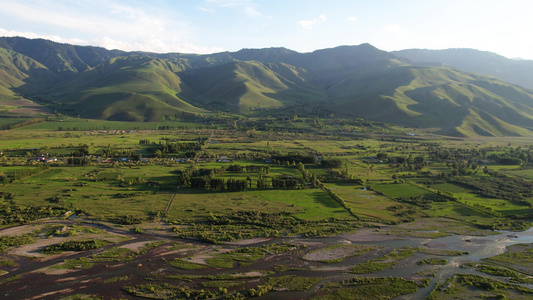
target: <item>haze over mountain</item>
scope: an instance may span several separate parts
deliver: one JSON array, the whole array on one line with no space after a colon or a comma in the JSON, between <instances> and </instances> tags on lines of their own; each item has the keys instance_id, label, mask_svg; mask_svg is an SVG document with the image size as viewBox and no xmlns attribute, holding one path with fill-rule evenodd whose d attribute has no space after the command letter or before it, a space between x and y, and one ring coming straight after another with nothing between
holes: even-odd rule
<instances>
[{"instance_id":1,"label":"haze over mountain","mask_svg":"<svg viewBox=\"0 0 533 300\"><path fill-rule=\"evenodd\" d=\"M96 47L60 44L45 40L1 37L0 42L0 99L16 99L19 95L51 105L55 110L90 118L132 121L153 121L183 119L213 116L219 111L250 116L284 112L302 115L337 116L351 118L362 117L366 119L419 127L438 128L438 133L461 136L484 135L531 135L533 131L533 91L520 86L533 86L530 75L526 80L518 75L533 73L533 62L510 60L492 53L468 49L456 49L436 51L426 50L382 51L368 44L345 46L302 53L283 48L248 49L204 55L172 53L161 54L112 50Z\"/></svg>"},{"instance_id":2,"label":"haze over mountain","mask_svg":"<svg viewBox=\"0 0 533 300\"><path fill-rule=\"evenodd\" d=\"M394 51L390 53L416 64L427 64L442 63L458 69L487 75L496 77L514 84L520 85L527 88L533 89L533 61L529 60L523 60L509 59L494 53L472 49L457 49L435 50L413 49Z\"/></svg>"}]
</instances>

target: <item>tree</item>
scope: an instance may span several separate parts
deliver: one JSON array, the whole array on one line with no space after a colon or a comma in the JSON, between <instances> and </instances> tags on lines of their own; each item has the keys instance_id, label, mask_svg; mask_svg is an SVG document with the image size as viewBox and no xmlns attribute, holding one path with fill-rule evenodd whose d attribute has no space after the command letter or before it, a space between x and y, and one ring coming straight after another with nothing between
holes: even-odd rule
<instances>
[{"instance_id":1,"label":"tree","mask_svg":"<svg viewBox=\"0 0 533 300\"><path fill-rule=\"evenodd\" d=\"M332 168L338 168L344 165L341 159L336 158L332 158L330 159L324 159L321 161L321 165L325 167Z\"/></svg>"}]
</instances>

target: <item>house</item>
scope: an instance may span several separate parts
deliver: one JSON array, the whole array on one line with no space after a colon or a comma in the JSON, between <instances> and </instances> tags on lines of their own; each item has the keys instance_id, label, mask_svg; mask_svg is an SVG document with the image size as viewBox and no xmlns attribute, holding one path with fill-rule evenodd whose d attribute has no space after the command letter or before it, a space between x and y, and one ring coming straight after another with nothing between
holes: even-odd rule
<instances>
[{"instance_id":1,"label":"house","mask_svg":"<svg viewBox=\"0 0 533 300\"><path fill-rule=\"evenodd\" d=\"M230 158L226 156L220 156L220 157L217 161L217 162L224 163L230 163L234 161Z\"/></svg>"}]
</instances>

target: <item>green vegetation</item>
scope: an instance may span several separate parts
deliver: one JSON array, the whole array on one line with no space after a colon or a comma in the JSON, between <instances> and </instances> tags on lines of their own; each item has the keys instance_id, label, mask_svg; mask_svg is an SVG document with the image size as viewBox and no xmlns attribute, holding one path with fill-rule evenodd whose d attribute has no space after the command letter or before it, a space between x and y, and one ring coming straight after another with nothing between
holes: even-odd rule
<instances>
[{"instance_id":1,"label":"green vegetation","mask_svg":"<svg viewBox=\"0 0 533 300\"><path fill-rule=\"evenodd\" d=\"M309 277L287 276L282 276L280 277L272 277L265 283L268 285L272 284L275 290L286 291L304 291L309 289L309 288L320 280L320 278L314 277Z\"/></svg>"},{"instance_id":2,"label":"green vegetation","mask_svg":"<svg viewBox=\"0 0 533 300\"><path fill-rule=\"evenodd\" d=\"M207 299L214 298L224 294L224 290L222 288L218 291L194 290L174 285L166 284L142 284L144 285L128 286L123 288L128 293L138 297L159 299L160 298L186 298Z\"/></svg>"},{"instance_id":3,"label":"green vegetation","mask_svg":"<svg viewBox=\"0 0 533 300\"><path fill-rule=\"evenodd\" d=\"M31 236L25 235L23 236L0 236L0 253L4 252L11 247L15 247L34 242L34 238Z\"/></svg>"},{"instance_id":4,"label":"green vegetation","mask_svg":"<svg viewBox=\"0 0 533 300\"><path fill-rule=\"evenodd\" d=\"M325 294L319 296L320 299L390 299L402 295L410 294L417 291L417 285L412 281L408 281L402 278L392 277L387 278L383 277L368 277L366 278L355 278L338 283L326 285L320 292Z\"/></svg>"},{"instance_id":5,"label":"green vegetation","mask_svg":"<svg viewBox=\"0 0 533 300\"><path fill-rule=\"evenodd\" d=\"M512 270L520 272L526 274L533 274L533 246L530 244L515 244L517 245L512 245L507 248L505 253L492 257L485 259L486 262L506 267Z\"/></svg>"},{"instance_id":6,"label":"green vegetation","mask_svg":"<svg viewBox=\"0 0 533 300\"><path fill-rule=\"evenodd\" d=\"M251 112L247 117L198 123L165 121L159 123L122 122L50 117L39 123L5 131L0 138L0 221L2 229L23 224L39 228L24 236L0 236L0 266L7 272L21 262L14 247L38 241L47 244L35 251L50 254L95 249L130 238L141 241L158 241L135 251L113 245L79 254L43 272L60 272L55 268L89 269L78 274L106 271L99 282L139 297L208 297L236 299L288 291L297 295L303 292L321 298L394 297L411 293L428 283L443 266L452 267L447 256L465 255L463 251L438 249L420 239L410 240L417 248L394 247L395 239L414 237L428 239L457 234L482 235L497 234L489 229L520 230L528 228L533 220L530 170L533 166L533 146L528 138L463 139L434 136L422 129L415 129L417 136L405 135L412 130L361 119L355 120L333 116L287 115L281 111L273 116L266 110ZM528 282L527 274L533 274L533 252L528 245L512 245L506 253L460 270L466 272L485 272L499 281ZM381 271L388 275L400 270L412 281L399 278L368 279L361 276ZM515 296L517 289L497 287L507 296ZM250 64L233 64L241 72L249 72ZM266 65L252 64L263 77ZM321 277L325 286L315 292L316 284ZM24 276L13 280L10 285L20 285ZM338 275L356 279L339 282ZM128 277L122 270L139 270ZM159 60L144 59L147 64L158 64ZM189 245L170 239L187 239ZM455 281L449 289L463 285ZM210 99L198 99L208 104Z\"/></svg>"},{"instance_id":7,"label":"green vegetation","mask_svg":"<svg viewBox=\"0 0 533 300\"><path fill-rule=\"evenodd\" d=\"M115 277L114 277L104 280L103 283L112 283L116 282L129 280L132 277L128 275L125 276Z\"/></svg>"},{"instance_id":8,"label":"green vegetation","mask_svg":"<svg viewBox=\"0 0 533 300\"><path fill-rule=\"evenodd\" d=\"M116 247L102 253L76 259L66 259L63 264L57 265L53 268L64 269L87 269L92 267L96 263L106 262L121 261L129 261L141 253L136 253L124 248L120 248Z\"/></svg>"},{"instance_id":9,"label":"green vegetation","mask_svg":"<svg viewBox=\"0 0 533 300\"><path fill-rule=\"evenodd\" d=\"M177 259L170 262L169 263L170 265L179 269L187 270L191 270L205 268L207 267L204 265L193 263L183 259Z\"/></svg>"},{"instance_id":10,"label":"green vegetation","mask_svg":"<svg viewBox=\"0 0 533 300\"><path fill-rule=\"evenodd\" d=\"M190 123L209 128L214 124L235 129L242 128L248 118L268 117L264 122L256 123L258 128L278 129L276 122L268 122L272 115L283 115L294 130L335 130L339 132L364 132L368 129L391 130L380 122L411 124L425 128L437 128L440 134L459 136L527 136L532 134L533 109L530 103L533 97L529 90L494 78L450 68L424 65L411 65L391 54L368 45L346 46L307 53L301 53L279 48L245 50L207 55L181 54L164 54L112 51L91 47L83 48L41 40L31 40L15 37L0 39L0 58L4 67L0 72L0 97L4 100L0 108L0 115L7 118L50 117L55 112L70 116L112 121ZM21 95L46 106L29 111L20 108ZM15 128L31 125L32 120L0 121L3 128ZM500 162L517 163L512 159L502 157ZM161 125L164 130L182 125ZM353 116L365 116L370 122ZM72 127L55 124L62 129ZM31 49L42 49L39 54Z\"/></svg>"},{"instance_id":11,"label":"green vegetation","mask_svg":"<svg viewBox=\"0 0 533 300\"><path fill-rule=\"evenodd\" d=\"M66 251L84 251L99 248L109 243L109 242L98 240L84 240L80 241L74 240L70 240L72 241L63 242L59 244L56 244L48 246L42 252L48 254L53 254L60 253Z\"/></svg>"},{"instance_id":12,"label":"green vegetation","mask_svg":"<svg viewBox=\"0 0 533 300\"><path fill-rule=\"evenodd\" d=\"M0 267L4 266L13 267L18 265L12 260L8 258L0 258Z\"/></svg>"},{"instance_id":13,"label":"green vegetation","mask_svg":"<svg viewBox=\"0 0 533 300\"><path fill-rule=\"evenodd\" d=\"M439 259L434 258L430 259L427 259L421 260L417 262L417 265L423 266L424 265L444 265L448 263L448 260L444 259Z\"/></svg>"},{"instance_id":14,"label":"green vegetation","mask_svg":"<svg viewBox=\"0 0 533 300\"><path fill-rule=\"evenodd\" d=\"M63 297L59 300L103 300L104 298L97 295L96 295L76 294L75 295L71 295L64 297Z\"/></svg>"},{"instance_id":15,"label":"green vegetation","mask_svg":"<svg viewBox=\"0 0 533 300\"><path fill-rule=\"evenodd\" d=\"M445 256L459 256L468 254L468 252L464 252L455 250L448 250L436 249L424 248L420 248L419 247L418 252L430 254L434 255Z\"/></svg>"},{"instance_id":16,"label":"green vegetation","mask_svg":"<svg viewBox=\"0 0 533 300\"><path fill-rule=\"evenodd\" d=\"M520 273L504 268L487 265L481 264L475 266L477 271L496 276L505 277L509 278L510 282L521 283L532 283L533 279L530 277Z\"/></svg>"},{"instance_id":17,"label":"green vegetation","mask_svg":"<svg viewBox=\"0 0 533 300\"><path fill-rule=\"evenodd\" d=\"M379 258L362 263L358 264L353 268L349 271L356 274L363 274L372 273L384 270L395 265L401 260L409 257L415 253L415 249L406 248L404 249L398 249L391 252Z\"/></svg>"},{"instance_id":18,"label":"green vegetation","mask_svg":"<svg viewBox=\"0 0 533 300\"><path fill-rule=\"evenodd\" d=\"M433 300L440 299L448 299L453 298L458 299L487 298L505 299L526 298L533 296L533 290L517 285L503 282L481 276L468 274L458 274L453 277L448 279L445 283L441 284L435 288L428 298Z\"/></svg>"},{"instance_id":19,"label":"green vegetation","mask_svg":"<svg viewBox=\"0 0 533 300\"><path fill-rule=\"evenodd\" d=\"M236 262L237 263L242 266L247 265L262 258L269 253L279 253L296 250L301 248L305 246L300 245L284 244L273 244L271 245L267 245L260 247L245 247L230 251L218 254L213 257L206 259L206 264L211 267L218 268L232 268Z\"/></svg>"}]
</instances>

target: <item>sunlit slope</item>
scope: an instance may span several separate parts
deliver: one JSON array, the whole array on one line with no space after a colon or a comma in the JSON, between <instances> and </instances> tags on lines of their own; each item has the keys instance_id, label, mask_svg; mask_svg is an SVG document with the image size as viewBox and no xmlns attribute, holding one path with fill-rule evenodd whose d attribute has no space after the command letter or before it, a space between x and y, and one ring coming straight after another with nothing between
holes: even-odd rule
<instances>
[{"instance_id":1,"label":"sunlit slope","mask_svg":"<svg viewBox=\"0 0 533 300\"><path fill-rule=\"evenodd\" d=\"M204 105L242 113L261 108L272 108L281 107L302 101L312 101L324 95L322 91L311 84L309 74L304 69L281 63L274 63L246 62L238 61L204 69L197 70L189 74L185 79L188 84L196 94L196 100Z\"/></svg>"},{"instance_id":2,"label":"sunlit slope","mask_svg":"<svg viewBox=\"0 0 533 300\"><path fill-rule=\"evenodd\" d=\"M461 49L430 50L424 49L412 49L390 52L398 57L406 59L413 64L443 63L449 66L462 70L496 77L505 81L528 88L533 88L533 61L529 60L520 60L510 59L494 53L472 49L466 49Z\"/></svg>"},{"instance_id":3,"label":"sunlit slope","mask_svg":"<svg viewBox=\"0 0 533 300\"><path fill-rule=\"evenodd\" d=\"M328 90L332 101L330 109L334 112L346 115L361 116L371 119L413 126L439 128L441 133L456 135L529 135L533 126L533 95L527 91L494 78L447 68L407 66L375 73L357 73L339 82Z\"/></svg>"},{"instance_id":4,"label":"sunlit slope","mask_svg":"<svg viewBox=\"0 0 533 300\"><path fill-rule=\"evenodd\" d=\"M54 100L63 102L65 109L78 113L85 117L113 120L136 121L157 121L169 119L180 119L202 114L206 112L191 105L181 99L178 94L187 92L187 88L183 86L180 78L173 72L180 69L170 62L145 56L130 56L114 58L90 70L78 74L75 78L64 83L51 90Z\"/></svg>"},{"instance_id":5,"label":"sunlit slope","mask_svg":"<svg viewBox=\"0 0 533 300\"><path fill-rule=\"evenodd\" d=\"M16 93L22 93L25 91L34 91L45 88L48 85L55 79L55 75L44 66L38 62L28 57L16 52L9 50L0 48L0 100L11 100L17 98Z\"/></svg>"},{"instance_id":6,"label":"sunlit slope","mask_svg":"<svg viewBox=\"0 0 533 300\"><path fill-rule=\"evenodd\" d=\"M51 71L62 76L69 76L89 69L113 57L124 55L122 51L116 50L108 50L100 47L80 46L58 43L49 40L39 39L29 39L21 37L0 37L0 47L17 52L31 58L45 66Z\"/></svg>"}]
</instances>

